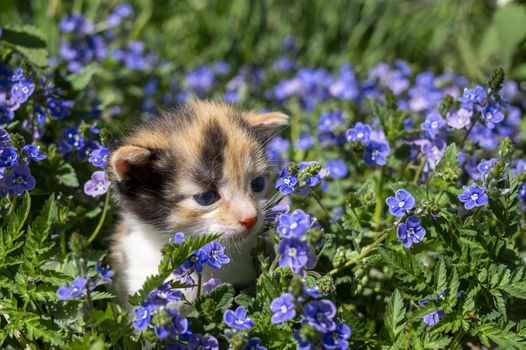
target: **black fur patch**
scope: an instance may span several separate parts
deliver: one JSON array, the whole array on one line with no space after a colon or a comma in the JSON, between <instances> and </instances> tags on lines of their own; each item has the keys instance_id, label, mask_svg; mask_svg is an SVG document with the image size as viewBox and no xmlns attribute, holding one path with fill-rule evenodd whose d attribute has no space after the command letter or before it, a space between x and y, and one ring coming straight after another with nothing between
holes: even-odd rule
<instances>
[{"instance_id":1,"label":"black fur patch","mask_svg":"<svg viewBox=\"0 0 526 350\"><path fill-rule=\"evenodd\" d=\"M206 127L203 133L202 138L204 142L199 154L199 161L196 167L192 171L192 176L195 182L199 183L204 187L209 187L217 183L223 177L224 155L225 149L228 143L227 136L216 121L211 121Z\"/></svg>"},{"instance_id":2,"label":"black fur patch","mask_svg":"<svg viewBox=\"0 0 526 350\"><path fill-rule=\"evenodd\" d=\"M166 218L171 211L164 194L166 184L174 179L176 174L174 169L167 167L166 155L160 150L149 149L151 153L147 163L135 166L122 181L115 182L116 187L124 206L136 215L142 220L151 224L161 229L167 229Z\"/></svg>"}]
</instances>

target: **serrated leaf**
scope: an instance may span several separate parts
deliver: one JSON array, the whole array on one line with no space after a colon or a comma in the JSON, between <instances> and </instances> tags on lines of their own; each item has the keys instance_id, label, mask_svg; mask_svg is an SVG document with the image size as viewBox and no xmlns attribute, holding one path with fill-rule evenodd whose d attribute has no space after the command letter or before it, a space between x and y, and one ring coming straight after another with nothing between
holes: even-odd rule
<instances>
[{"instance_id":1,"label":"serrated leaf","mask_svg":"<svg viewBox=\"0 0 526 350\"><path fill-rule=\"evenodd\" d=\"M388 300L388 301L384 318L385 327L389 333L390 339L394 342L404 329L405 308L400 294L397 288Z\"/></svg>"},{"instance_id":2,"label":"serrated leaf","mask_svg":"<svg viewBox=\"0 0 526 350\"><path fill-rule=\"evenodd\" d=\"M435 280L435 286L436 286L435 290L439 293L440 293L446 290L447 286L447 271L445 262L443 258L441 258L435 268L434 276Z\"/></svg>"},{"instance_id":3,"label":"serrated leaf","mask_svg":"<svg viewBox=\"0 0 526 350\"><path fill-rule=\"evenodd\" d=\"M401 253L397 251L379 247L378 250L385 262L385 264L395 272L401 280L410 284L417 290L422 290L426 287L427 277L426 278L427 273L422 263L409 253Z\"/></svg>"},{"instance_id":4,"label":"serrated leaf","mask_svg":"<svg viewBox=\"0 0 526 350\"><path fill-rule=\"evenodd\" d=\"M509 325L503 329L496 324L483 324L476 328L476 333L480 338L483 344L487 346L491 346L491 342L496 343L500 347L504 349L509 349L526 350L526 340L514 332L510 331L510 327Z\"/></svg>"}]
</instances>

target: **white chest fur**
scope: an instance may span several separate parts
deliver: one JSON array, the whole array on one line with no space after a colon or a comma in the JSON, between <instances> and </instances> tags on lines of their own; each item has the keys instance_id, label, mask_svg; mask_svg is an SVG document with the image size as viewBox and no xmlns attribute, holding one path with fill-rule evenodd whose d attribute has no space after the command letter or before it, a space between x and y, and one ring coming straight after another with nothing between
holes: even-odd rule
<instances>
[{"instance_id":1,"label":"white chest fur","mask_svg":"<svg viewBox=\"0 0 526 350\"><path fill-rule=\"evenodd\" d=\"M127 294L132 294L136 292L141 288L147 277L156 274L158 270L158 265L162 258L161 248L168 243L169 235L164 234L150 225L144 224L133 218L126 218L127 224L129 231L122 239L120 245L124 256L123 275L125 279L124 283ZM203 283L211 278L219 278L221 281L231 283L235 285L247 285L254 282L256 278L256 271L254 267L251 251L257 245L257 235L253 234L242 241L234 243L230 242L225 244L226 248L226 253L230 258L230 263L221 267L220 269L214 269L206 267L203 273ZM193 299L193 293L189 289L185 291L187 298Z\"/></svg>"},{"instance_id":2,"label":"white chest fur","mask_svg":"<svg viewBox=\"0 0 526 350\"><path fill-rule=\"evenodd\" d=\"M140 289L148 276L155 275L158 271L158 265L162 258L161 248L167 243L169 237L163 234L150 225L146 225L132 219L127 219L129 229L131 230L122 238L121 245L125 257L124 272L126 289L128 294L132 294Z\"/></svg>"}]
</instances>

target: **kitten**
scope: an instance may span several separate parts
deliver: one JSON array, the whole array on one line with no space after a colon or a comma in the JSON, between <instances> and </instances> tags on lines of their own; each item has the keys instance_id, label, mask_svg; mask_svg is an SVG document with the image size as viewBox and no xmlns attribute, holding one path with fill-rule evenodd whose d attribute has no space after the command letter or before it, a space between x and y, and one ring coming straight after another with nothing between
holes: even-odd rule
<instances>
[{"instance_id":1,"label":"kitten","mask_svg":"<svg viewBox=\"0 0 526 350\"><path fill-rule=\"evenodd\" d=\"M256 273L252 261L251 251L256 245L258 231L262 229L264 219L263 206L273 189L268 180L268 164L264 146L279 128L287 124L288 116L277 112L258 115L252 111L243 111L222 103L204 102L194 102L172 112L165 112L156 120L139 128L123 141L123 145L113 153L109 162L115 198L121 210L122 220L113 235L110 256L115 274L115 285L120 301L126 306L128 294L132 294L140 289L148 276L155 274L162 256L161 249L176 232L183 232L187 236L214 233L223 233L221 240L231 261L219 270L205 269L202 281L215 277L238 286L249 285L255 281ZM191 300L196 299L193 290L186 290L186 297Z\"/></svg>"}]
</instances>

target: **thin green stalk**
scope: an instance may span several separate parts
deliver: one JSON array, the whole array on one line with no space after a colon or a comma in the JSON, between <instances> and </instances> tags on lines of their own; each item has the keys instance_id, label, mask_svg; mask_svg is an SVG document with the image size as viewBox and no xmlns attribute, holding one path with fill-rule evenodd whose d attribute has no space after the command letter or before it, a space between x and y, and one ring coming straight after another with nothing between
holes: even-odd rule
<instances>
[{"instance_id":1,"label":"thin green stalk","mask_svg":"<svg viewBox=\"0 0 526 350\"><path fill-rule=\"evenodd\" d=\"M103 225L106 218L110 200L110 192L109 188L106 194L105 201L103 211L97 226L91 235L88 240L88 244L93 242L99 233Z\"/></svg>"},{"instance_id":2,"label":"thin green stalk","mask_svg":"<svg viewBox=\"0 0 526 350\"><path fill-rule=\"evenodd\" d=\"M417 184L420 177L422 173L424 167L429 157L425 156L422 161L420 165L415 174L413 181L414 184Z\"/></svg>"},{"instance_id":3,"label":"thin green stalk","mask_svg":"<svg viewBox=\"0 0 526 350\"><path fill-rule=\"evenodd\" d=\"M463 329L461 328L460 328L455 337L451 345L451 350L456 350L460 344L461 341L464 335L465 334Z\"/></svg>"},{"instance_id":4,"label":"thin green stalk","mask_svg":"<svg viewBox=\"0 0 526 350\"><path fill-rule=\"evenodd\" d=\"M346 268L347 268L353 265L363 258L377 246L387 238L391 229L390 229L388 230L387 230L372 243L367 247L357 256L355 258L348 261L345 264L338 267L334 269L329 272L329 275L334 275L339 272Z\"/></svg>"},{"instance_id":5,"label":"thin green stalk","mask_svg":"<svg viewBox=\"0 0 526 350\"><path fill-rule=\"evenodd\" d=\"M375 210L373 218L373 222L374 222L377 228L380 227L380 223L383 206L384 205L383 200L383 189L385 168L383 167L382 167L376 193L376 203Z\"/></svg>"},{"instance_id":6,"label":"thin green stalk","mask_svg":"<svg viewBox=\"0 0 526 350\"><path fill-rule=\"evenodd\" d=\"M459 145L459 150L463 148L464 145L467 140L468 137L475 126L477 124L478 120L478 113L477 116L474 120L472 124L468 130L466 134Z\"/></svg>"}]
</instances>

